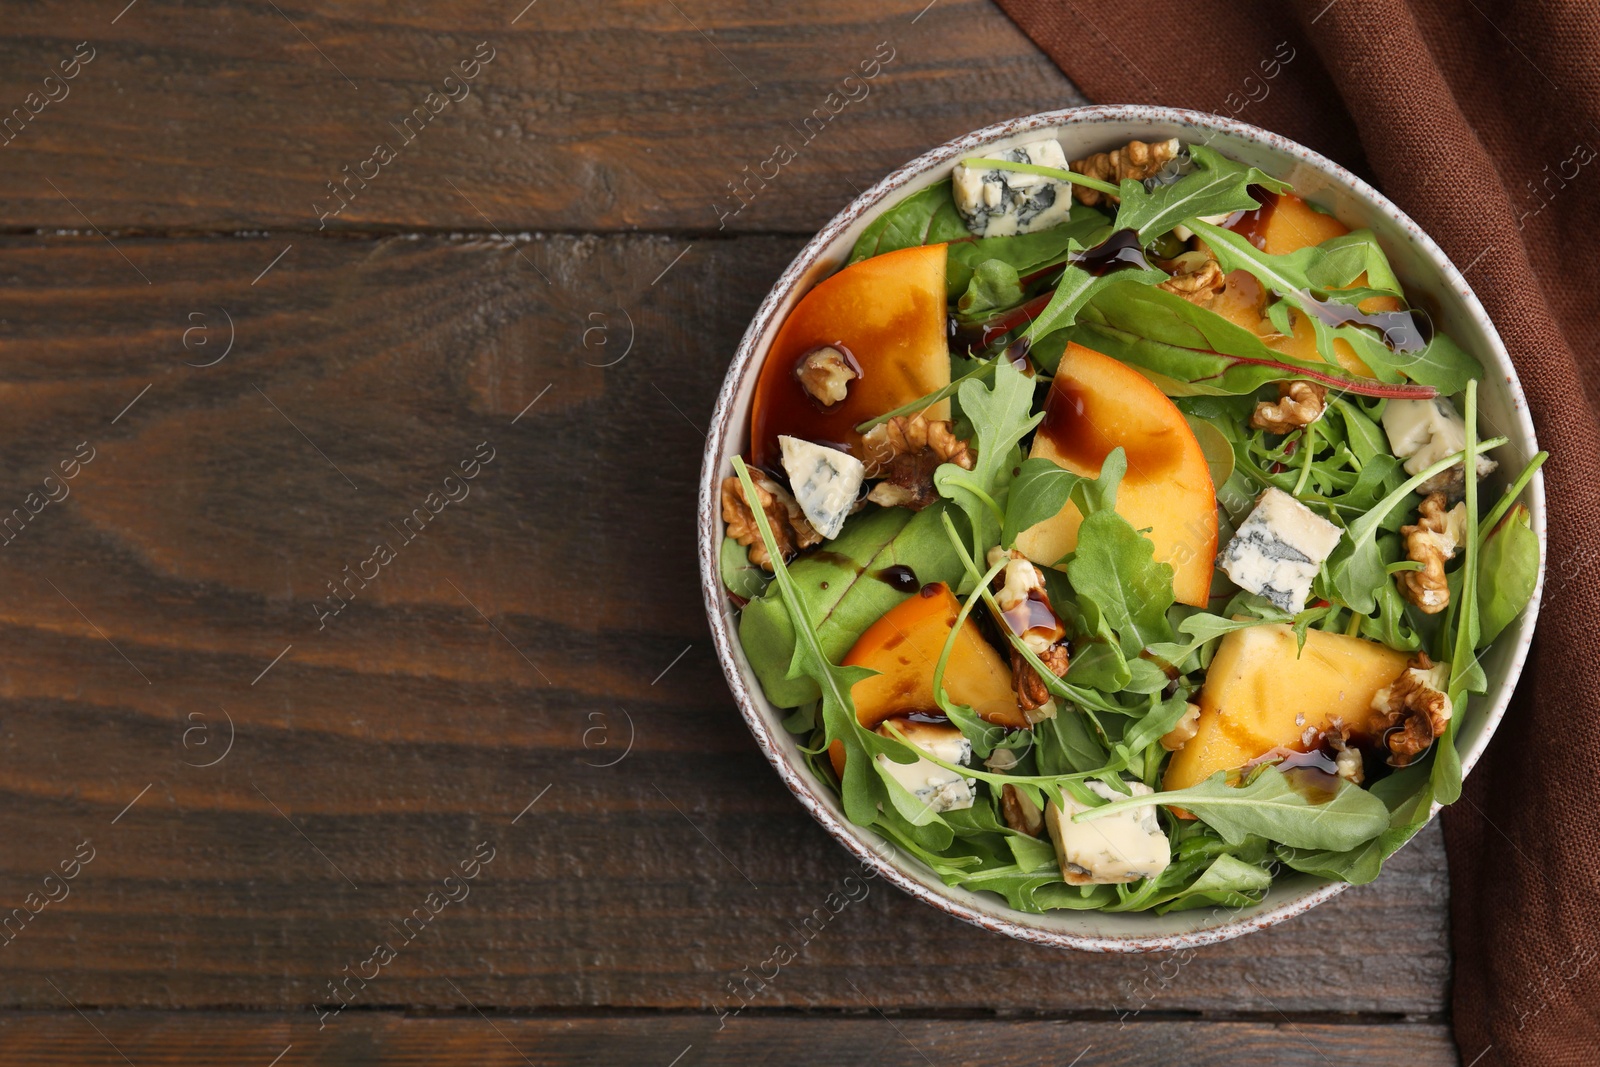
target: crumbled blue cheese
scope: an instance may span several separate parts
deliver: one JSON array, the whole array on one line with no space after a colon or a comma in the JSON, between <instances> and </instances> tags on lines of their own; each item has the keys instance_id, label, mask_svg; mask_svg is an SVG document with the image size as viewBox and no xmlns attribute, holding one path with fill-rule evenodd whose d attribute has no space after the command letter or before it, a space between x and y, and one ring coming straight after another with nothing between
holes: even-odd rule
<instances>
[{"instance_id":1,"label":"crumbled blue cheese","mask_svg":"<svg viewBox=\"0 0 1600 1067\"><path fill-rule=\"evenodd\" d=\"M1331 554L1341 538L1341 530L1280 489L1268 488L1258 500L1256 506L1222 551L1219 564L1235 585L1262 596L1287 613L1296 613L1303 607L1311 591L1311 585L1323 561Z\"/></svg>"},{"instance_id":2,"label":"crumbled blue cheese","mask_svg":"<svg viewBox=\"0 0 1600 1067\"><path fill-rule=\"evenodd\" d=\"M1040 175L997 169L989 170L958 164L952 173L952 186L956 206L971 232L977 237L995 237L1034 232L1053 226L1069 218L1072 199L1068 183ZM1069 164L1060 145L1054 138L1047 138L986 157L1066 170Z\"/></svg>"},{"instance_id":3,"label":"crumbled blue cheese","mask_svg":"<svg viewBox=\"0 0 1600 1067\"><path fill-rule=\"evenodd\" d=\"M1170 864L1170 843L1158 824L1155 806L1134 808L1088 822L1074 822L1071 817L1090 808L1065 794L1066 809L1050 803L1044 817L1065 881L1072 885L1125 883L1158 875ZM1101 781L1091 780L1084 783L1091 791L1111 802L1127 796ZM1129 781L1124 783L1132 795L1148 795L1154 791L1142 782Z\"/></svg>"},{"instance_id":4,"label":"crumbled blue cheese","mask_svg":"<svg viewBox=\"0 0 1600 1067\"><path fill-rule=\"evenodd\" d=\"M865 476L864 464L848 453L790 436L779 436L783 466L788 474L794 495L806 518L825 540L837 537L856 500Z\"/></svg>"},{"instance_id":5,"label":"crumbled blue cheese","mask_svg":"<svg viewBox=\"0 0 1600 1067\"><path fill-rule=\"evenodd\" d=\"M975 799L976 780L964 777L920 756L915 762L907 764L897 763L880 753L876 758L882 768L903 787L934 813L971 808ZM951 764L969 765L972 751L970 742L954 726L895 719L895 725L905 740ZM877 731L885 736L895 736L884 726Z\"/></svg>"},{"instance_id":6,"label":"crumbled blue cheese","mask_svg":"<svg viewBox=\"0 0 1600 1067\"><path fill-rule=\"evenodd\" d=\"M1394 455L1404 460L1404 469L1409 474L1416 474L1425 468L1465 448L1465 423L1450 401L1442 396L1426 400L1390 400L1385 406L1382 423ZM1460 464L1423 483L1418 492L1449 491L1463 481ZM1497 461L1481 454L1477 458L1477 477L1482 478L1497 467Z\"/></svg>"}]
</instances>

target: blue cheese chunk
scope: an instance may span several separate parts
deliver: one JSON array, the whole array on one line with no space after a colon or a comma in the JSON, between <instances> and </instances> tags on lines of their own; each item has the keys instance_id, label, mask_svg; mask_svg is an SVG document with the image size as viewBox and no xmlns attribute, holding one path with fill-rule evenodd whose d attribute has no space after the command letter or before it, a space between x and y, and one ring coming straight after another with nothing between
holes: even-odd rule
<instances>
[{"instance_id":1,"label":"blue cheese chunk","mask_svg":"<svg viewBox=\"0 0 1600 1067\"><path fill-rule=\"evenodd\" d=\"M1044 818L1065 881L1072 885L1126 883L1158 875L1170 864L1170 843L1158 824L1155 806L1134 808L1088 822L1072 822L1072 816L1090 808L1065 794L1066 809L1050 803ZM1102 781L1090 780L1084 784L1102 798L1112 802L1127 796ZM1125 783L1132 795L1148 795L1154 791L1142 782L1129 781Z\"/></svg>"},{"instance_id":2,"label":"blue cheese chunk","mask_svg":"<svg viewBox=\"0 0 1600 1067\"><path fill-rule=\"evenodd\" d=\"M1340 541L1341 530L1280 489L1268 488L1257 501L1256 506L1225 547L1218 563L1235 585L1262 596L1287 613L1297 613L1304 605L1320 567Z\"/></svg>"},{"instance_id":3,"label":"blue cheese chunk","mask_svg":"<svg viewBox=\"0 0 1600 1067\"><path fill-rule=\"evenodd\" d=\"M935 813L971 808L974 802L976 782L922 757L909 764L897 763L880 753L876 759L885 772ZM949 764L969 765L972 750L970 742L954 726L910 720L894 720L903 738L918 748L929 752ZM877 731L886 736L894 736L885 725Z\"/></svg>"},{"instance_id":4,"label":"blue cheese chunk","mask_svg":"<svg viewBox=\"0 0 1600 1067\"><path fill-rule=\"evenodd\" d=\"M825 540L837 537L856 500L865 476L864 464L848 453L790 436L779 436L783 467L788 474L794 495L806 518Z\"/></svg>"},{"instance_id":5,"label":"blue cheese chunk","mask_svg":"<svg viewBox=\"0 0 1600 1067\"><path fill-rule=\"evenodd\" d=\"M997 169L989 170L958 164L951 175L955 203L970 232L979 237L996 237L1035 232L1056 225L1069 217L1072 200L1068 183L1040 175ZM986 157L1066 170L1069 166L1060 144L1051 137Z\"/></svg>"},{"instance_id":6,"label":"blue cheese chunk","mask_svg":"<svg viewBox=\"0 0 1600 1067\"><path fill-rule=\"evenodd\" d=\"M1412 475L1465 448L1465 422L1448 399L1437 397L1429 400L1390 400L1385 406L1382 423L1394 455L1404 460L1404 470ZM1464 469L1458 464L1425 481L1417 490L1425 495L1437 491L1457 496L1464 485ZM1476 459L1477 476L1482 478L1498 466L1496 461L1480 453Z\"/></svg>"}]
</instances>

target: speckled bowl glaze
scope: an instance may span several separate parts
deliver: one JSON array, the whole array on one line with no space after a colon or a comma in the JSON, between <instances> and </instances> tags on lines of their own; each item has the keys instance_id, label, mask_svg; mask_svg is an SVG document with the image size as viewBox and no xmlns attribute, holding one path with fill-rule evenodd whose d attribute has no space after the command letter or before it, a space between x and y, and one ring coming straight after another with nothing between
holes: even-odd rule
<instances>
[{"instance_id":1,"label":"speckled bowl glaze","mask_svg":"<svg viewBox=\"0 0 1600 1067\"><path fill-rule=\"evenodd\" d=\"M832 789L814 777L749 668L737 637L737 613L722 589L717 561L724 530L718 502L719 484L748 437L747 415L757 374L779 325L804 292L843 264L858 235L878 214L908 194L948 177L954 161L1051 135L1060 139L1069 159L1116 147L1134 138L1148 141L1176 136L1186 143L1205 142L1224 154L1292 183L1297 193L1328 209L1349 226L1373 228L1407 289L1438 308L1439 324L1487 367L1479 401L1484 433L1508 436L1510 445L1500 450L1501 469L1485 483L1491 499L1538 448L1524 396L1503 344L1462 274L1418 226L1376 190L1336 164L1285 137L1217 115L1130 104L1046 112L993 125L937 147L893 172L832 219L792 262L760 306L733 359L716 405L705 453L698 502L698 541L704 598L718 656L741 712L761 749L798 800L849 852L915 898L975 925L1026 941L1088 951L1164 951L1219 942L1287 920L1340 893L1347 885L1302 875L1281 876L1263 901L1249 908L1153 915L1066 911L1035 915L1014 911L996 895L947 886L915 858L903 855L876 833L848 822ZM1458 736L1466 771L1474 766L1502 718L1529 649L1543 586L1543 568L1527 612L1501 636L1485 658L1489 692L1473 700ZM1542 480L1535 476L1523 494L1544 555L1545 501Z\"/></svg>"}]
</instances>

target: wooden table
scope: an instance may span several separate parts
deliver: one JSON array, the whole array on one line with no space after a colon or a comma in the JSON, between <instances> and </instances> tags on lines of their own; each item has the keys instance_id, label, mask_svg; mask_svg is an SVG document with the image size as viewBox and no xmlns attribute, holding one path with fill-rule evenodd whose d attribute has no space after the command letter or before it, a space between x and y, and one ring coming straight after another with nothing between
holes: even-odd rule
<instances>
[{"instance_id":1,"label":"wooden table","mask_svg":"<svg viewBox=\"0 0 1600 1067\"><path fill-rule=\"evenodd\" d=\"M0 45L0 107L11 111L0 152L1 567L6 645L0 718L0 1063L145 1064L1099 1064L1448 1064L1446 882L1439 834L1426 832L1381 879L1276 929L1180 958L1080 955L1034 948L967 927L876 883L769 982L744 983L852 868L771 774L737 715L710 649L692 558L692 503L706 418L736 341L764 292L811 233L870 182L929 146L997 119L1082 101L1071 85L995 8L979 0L771 5L731 0L253 3L10 4ZM795 151L773 178L749 180L781 144Z\"/></svg>"}]
</instances>

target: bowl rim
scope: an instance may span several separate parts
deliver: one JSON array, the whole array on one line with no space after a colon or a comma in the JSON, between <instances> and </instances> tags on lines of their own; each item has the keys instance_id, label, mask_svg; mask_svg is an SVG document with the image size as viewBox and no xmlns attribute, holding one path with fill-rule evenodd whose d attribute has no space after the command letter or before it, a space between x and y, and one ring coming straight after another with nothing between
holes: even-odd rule
<instances>
[{"instance_id":1,"label":"bowl rim","mask_svg":"<svg viewBox=\"0 0 1600 1067\"><path fill-rule=\"evenodd\" d=\"M898 850L874 831L835 816L819 792L826 787L801 764L792 764L783 751L782 725L768 726L757 706L766 696L740 666L736 637L730 629L720 571L719 491L723 451L731 431L742 431L745 412L734 407L741 382L766 358L759 344L781 304L795 288L813 278L827 248L856 220L880 207L887 208L906 182L993 142L1035 129L1120 123L1172 124L1244 138L1319 172L1398 225L1434 266L1484 336L1489 356L1504 379L1515 417L1534 451L1538 445L1519 378L1496 328L1460 271L1431 237L1383 194L1345 168L1289 138L1225 116L1155 105L1121 104L1056 109L998 122L945 142L896 168L841 210L796 255L758 307L727 370L706 436L696 515L702 593L718 659L745 723L784 783L816 821L864 866L915 898L971 924L1030 943L1095 952L1163 951L1218 943L1283 922L1345 891L1350 883L1326 882L1265 910L1189 931L1148 935L1088 935L1033 926L1028 913L1007 909L1006 917L982 911L902 872L890 859ZM1535 590L1523 614L1500 695L1485 715L1477 741L1461 755L1464 776L1472 770L1501 722L1527 657L1542 597L1547 560L1542 472L1535 474L1524 490L1541 550ZM1444 806L1435 801L1428 822Z\"/></svg>"}]
</instances>

